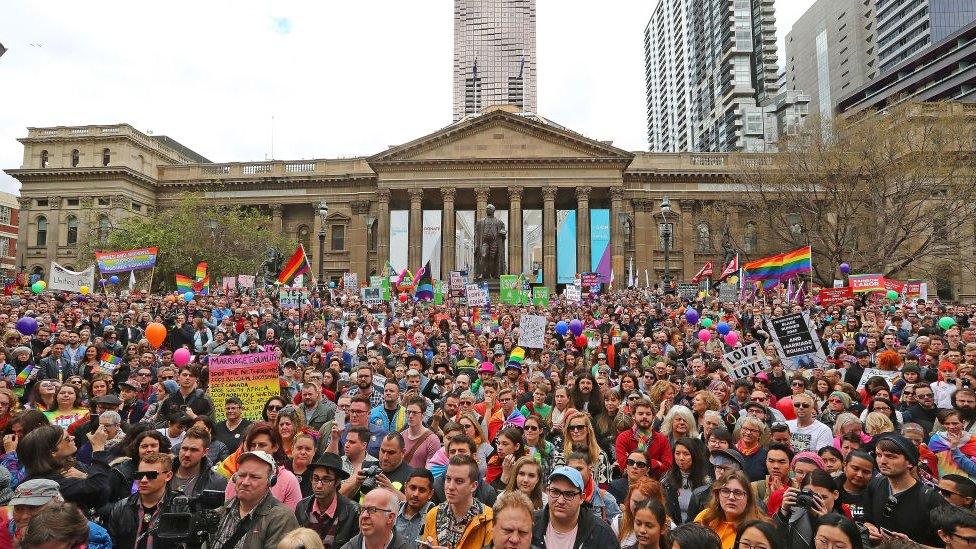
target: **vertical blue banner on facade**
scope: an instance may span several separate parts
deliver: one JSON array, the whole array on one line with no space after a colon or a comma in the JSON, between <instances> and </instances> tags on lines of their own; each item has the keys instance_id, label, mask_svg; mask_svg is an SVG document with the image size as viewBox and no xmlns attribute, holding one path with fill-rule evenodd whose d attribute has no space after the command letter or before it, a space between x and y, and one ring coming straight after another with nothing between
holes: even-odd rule
<instances>
[{"instance_id":1,"label":"vertical blue banner on facade","mask_svg":"<svg viewBox=\"0 0 976 549\"><path fill-rule=\"evenodd\" d=\"M557 284L572 284L576 278L577 270L576 214L576 209L572 210L558 210L556 214L556 240Z\"/></svg>"},{"instance_id":2,"label":"vertical blue banner on facade","mask_svg":"<svg viewBox=\"0 0 976 549\"><path fill-rule=\"evenodd\" d=\"M601 274L600 282L609 284L612 265L610 243L610 209L590 209L590 237L591 259L591 271Z\"/></svg>"}]
</instances>

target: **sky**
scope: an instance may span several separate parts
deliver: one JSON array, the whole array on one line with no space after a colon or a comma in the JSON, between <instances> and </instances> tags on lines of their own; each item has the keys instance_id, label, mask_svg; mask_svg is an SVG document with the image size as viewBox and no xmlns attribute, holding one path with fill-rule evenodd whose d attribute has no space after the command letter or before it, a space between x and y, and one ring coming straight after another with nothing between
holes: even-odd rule
<instances>
[{"instance_id":1,"label":"sky","mask_svg":"<svg viewBox=\"0 0 976 549\"><path fill-rule=\"evenodd\" d=\"M57 0L6 3L0 21L0 42L9 50L0 59L0 168L20 168L27 127L127 123L146 133L167 135L215 162L368 156L444 127L452 122L453 1L445 0L345 2L335 1L225 1L146 3L109 0L95 4ZM613 141L616 146L632 151L647 150L643 31L657 0L613 0L597 5L591 0L537 0L538 110L541 115L592 138ZM783 36L813 0L776 0L780 60L783 56ZM0 172L0 190L18 194L19 182Z\"/></svg>"}]
</instances>

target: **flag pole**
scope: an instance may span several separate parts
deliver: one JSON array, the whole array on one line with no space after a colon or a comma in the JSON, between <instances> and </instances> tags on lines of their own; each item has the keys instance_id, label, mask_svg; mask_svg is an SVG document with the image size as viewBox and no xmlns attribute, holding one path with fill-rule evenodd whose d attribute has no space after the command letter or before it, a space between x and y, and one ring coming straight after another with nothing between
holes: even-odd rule
<instances>
[{"instance_id":1,"label":"flag pole","mask_svg":"<svg viewBox=\"0 0 976 549\"><path fill-rule=\"evenodd\" d=\"M152 294L152 284L154 276L155 269L155 265L151 268L151 272L149 282L148 292Z\"/></svg>"}]
</instances>

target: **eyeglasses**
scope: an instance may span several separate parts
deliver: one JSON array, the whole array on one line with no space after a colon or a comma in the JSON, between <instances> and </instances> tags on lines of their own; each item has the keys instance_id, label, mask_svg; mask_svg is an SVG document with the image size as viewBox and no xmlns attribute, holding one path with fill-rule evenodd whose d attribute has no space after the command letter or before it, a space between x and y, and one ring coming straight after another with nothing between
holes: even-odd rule
<instances>
[{"instance_id":1,"label":"eyeglasses","mask_svg":"<svg viewBox=\"0 0 976 549\"><path fill-rule=\"evenodd\" d=\"M764 544L752 544L748 542L740 540L737 546L744 549L770 549Z\"/></svg>"},{"instance_id":2,"label":"eyeglasses","mask_svg":"<svg viewBox=\"0 0 976 549\"><path fill-rule=\"evenodd\" d=\"M736 489L723 488L719 490L719 495L723 497L730 499L741 499L746 497L746 492L742 490Z\"/></svg>"},{"instance_id":3,"label":"eyeglasses","mask_svg":"<svg viewBox=\"0 0 976 549\"><path fill-rule=\"evenodd\" d=\"M629 466L634 466L642 469L648 467L648 463L643 461L638 461L631 459L627 459L626 461L626 465Z\"/></svg>"},{"instance_id":4,"label":"eyeglasses","mask_svg":"<svg viewBox=\"0 0 976 549\"><path fill-rule=\"evenodd\" d=\"M313 475L311 478L311 481L313 484L318 483L330 483L335 482L336 478L334 477Z\"/></svg>"},{"instance_id":5,"label":"eyeglasses","mask_svg":"<svg viewBox=\"0 0 976 549\"><path fill-rule=\"evenodd\" d=\"M350 408L349 411L350 414L363 414L367 413L367 410L355 409Z\"/></svg>"},{"instance_id":6,"label":"eyeglasses","mask_svg":"<svg viewBox=\"0 0 976 549\"><path fill-rule=\"evenodd\" d=\"M157 480L159 473L158 471L138 471L134 473L134 479L139 480L146 478L149 480Z\"/></svg>"},{"instance_id":7,"label":"eyeglasses","mask_svg":"<svg viewBox=\"0 0 976 549\"><path fill-rule=\"evenodd\" d=\"M848 545L840 541L836 542L832 542L823 536L818 536L814 538L816 549L845 549Z\"/></svg>"},{"instance_id":8,"label":"eyeglasses","mask_svg":"<svg viewBox=\"0 0 976 549\"><path fill-rule=\"evenodd\" d=\"M960 496L961 498L961 494L958 493L944 488L938 488L939 493L943 496L947 498L951 496Z\"/></svg>"},{"instance_id":9,"label":"eyeglasses","mask_svg":"<svg viewBox=\"0 0 976 549\"><path fill-rule=\"evenodd\" d=\"M586 429L586 425L568 425L567 430L571 432L582 431Z\"/></svg>"},{"instance_id":10,"label":"eyeglasses","mask_svg":"<svg viewBox=\"0 0 976 549\"><path fill-rule=\"evenodd\" d=\"M366 507L361 507L360 510L363 514L368 515L373 515L380 512L385 513L394 513L396 512L388 509L372 506L368 506Z\"/></svg>"},{"instance_id":11,"label":"eyeglasses","mask_svg":"<svg viewBox=\"0 0 976 549\"><path fill-rule=\"evenodd\" d=\"M418 415L422 415L423 412L422 412L418 410L407 410L406 413L409 416Z\"/></svg>"},{"instance_id":12,"label":"eyeglasses","mask_svg":"<svg viewBox=\"0 0 976 549\"><path fill-rule=\"evenodd\" d=\"M560 499L567 501L569 501L575 498L582 493L578 491L565 491L552 487L548 488L548 493L551 500Z\"/></svg>"},{"instance_id":13,"label":"eyeglasses","mask_svg":"<svg viewBox=\"0 0 976 549\"><path fill-rule=\"evenodd\" d=\"M970 546L976 546L976 536L963 536L956 533L953 533L949 536L957 538L961 540L965 543Z\"/></svg>"},{"instance_id":14,"label":"eyeglasses","mask_svg":"<svg viewBox=\"0 0 976 549\"><path fill-rule=\"evenodd\" d=\"M902 392L903 396L912 396L915 394L914 391L906 391L908 390Z\"/></svg>"}]
</instances>

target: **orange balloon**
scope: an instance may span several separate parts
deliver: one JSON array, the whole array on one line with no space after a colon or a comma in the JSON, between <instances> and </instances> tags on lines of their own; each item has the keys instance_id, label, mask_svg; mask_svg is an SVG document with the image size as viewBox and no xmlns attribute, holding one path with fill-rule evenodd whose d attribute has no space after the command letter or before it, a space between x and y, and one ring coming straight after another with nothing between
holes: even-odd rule
<instances>
[{"instance_id":1,"label":"orange balloon","mask_svg":"<svg viewBox=\"0 0 976 549\"><path fill-rule=\"evenodd\" d=\"M161 323L153 322L147 326L145 334L147 339L154 348L159 348L165 340L167 333L165 326Z\"/></svg>"}]
</instances>

